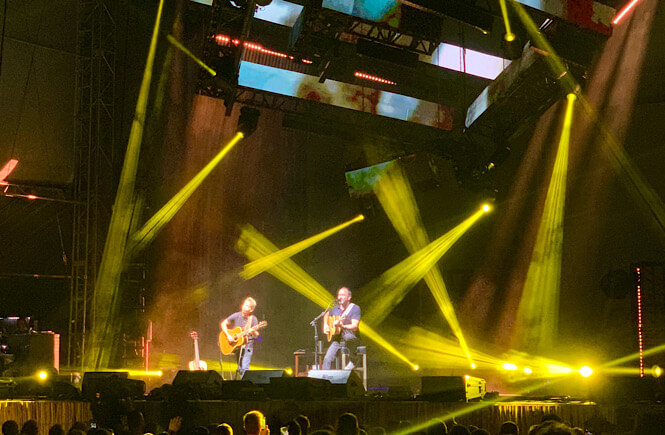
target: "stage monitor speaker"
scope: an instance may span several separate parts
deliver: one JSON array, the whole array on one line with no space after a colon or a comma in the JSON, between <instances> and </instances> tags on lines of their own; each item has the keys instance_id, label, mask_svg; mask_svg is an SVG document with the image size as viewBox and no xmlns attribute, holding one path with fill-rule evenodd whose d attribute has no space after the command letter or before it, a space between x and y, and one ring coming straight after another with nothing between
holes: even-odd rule
<instances>
[{"instance_id":1,"label":"stage monitor speaker","mask_svg":"<svg viewBox=\"0 0 665 435\"><path fill-rule=\"evenodd\" d=\"M90 400L94 399L102 393L102 391L110 385L119 381L124 381L128 379L128 372L85 372L83 378L81 387L82 395L86 400Z\"/></svg>"},{"instance_id":2,"label":"stage monitor speaker","mask_svg":"<svg viewBox=\"0 0 665 435\"><path fill-rule=\"evenodd\" d=\"M425 376L421 378L421 398L424 400L448 402L455 402L462 401L466 402L466 392L465 388L466 384L465 380L463 376Z\"/></svg>"},{"instance_id":3,"label":"stage monitor speaker","mask_svg":"<svg viewBox=\"0 0 665 435\"><path fill-rule=\"evenodd\" d=\"M262 384L269 384L271 378L278 377L285 377L285 370L250 370L245 372L242 378L243 381L250 381L257 385Z\"/></svg>"},{"instance_id":4,"label":"stage monitor speaker","mask_svg":"<svg viewBox=\"0 0 665 435\"><path fill-rule=\"evenodd\" d=\"M217 372L213 370L202 371L202 370L197 371L179 370L171 384L175 387L188 385L197 386L221 386L223 381L221 375Z\"/></svg>"},{"instance_id":5,"label":"stage monitor speaker","mask_svg":"<svg viewBox=\"0 0 665 435\"><path fill-rule=\"evenodd\" d=\"M331 383L327 380L304 377L274 377L270 379L270 384L265 387L268 396L272 399L288 399L311 400L318 400L330 398L331 393Z\"/></svg>"},{"instance_id":6,"label":"stage monitor speaker","mask_svg":"<svg viewBox=\"0 0 665 435\"><path fill-rule=\"evenodd\" d=\"M266 393L263 386L259 386L247 380L235 380L233 381L223 381L221 392L221 398L231 400L243 400L247 401L262 400L266 399Z\"/></svg>"},{"instance_id":7,"label":"stage monitor speaker","mask_svg":"<svg viewBox=\"0 0 665 435\"><path fill-rule=\"evenodd\" d=\"M331 388L331 396L336 397L342 397L353 398L362 397L365 393L364 387L361 378L352 370L310 370L308 374L308 378L322 379L330 381L332 385Z\"/></svg>"}]
</instances>

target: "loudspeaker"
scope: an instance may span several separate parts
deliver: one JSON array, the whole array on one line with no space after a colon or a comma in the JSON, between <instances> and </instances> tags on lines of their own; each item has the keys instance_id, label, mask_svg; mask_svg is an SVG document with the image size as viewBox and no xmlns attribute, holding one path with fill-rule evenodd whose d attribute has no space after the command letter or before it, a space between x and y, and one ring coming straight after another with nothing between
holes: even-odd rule
<instances>
[{"instance_id":1,"label":"loudspeaker","mask_svg":"<svg viewBox=\"0 0 665 435\"><path fill-rule=\"evenodd\" d=\"M453 402L462 401L466 401L466 384L464 376L425 376L421 378L421 398L425 400Z\"/></svg>"},{"instance_id":2,"label":"loudspeaker","mask_svg":"<svg viewBox=\"0 0 665 435\"><path fill-rule=\"evenodd\" d=\"M322 379L330 381L332 385L331 388L331 397L342 397L353 398L362 397L365 392L363 384L358 374L351 370L310 370L308 374L308 378Z\"/></svg>"},{"instance_id":3,"label":"loudspeaker","mask_svg":"<svg viewBox=\"0 0 665 435\"><path fill-rule=\"evenodd\" d=\"M325 399L330 397L331 382L327 380L304 377L274 377L270 379L270 384L265 387L266 392L271 399L287 399L316 400Z\"/></svg>"},{"instance_id":4,"label":"loudspeaker","mask_svg":"<svg viewBox=\"0 0 665 435\"><path fill-rule=\"evenodd\" d=\"M197 371L179 370L171 384L175 387L188 385L195 386L221 386L223 381L221 375L217 372L213 370L201 371Z\"/></svg>"},{"instance_id":5,"label":"loudspeaker","mask_svg":"<svg viewBox=\"0 0 665 435\"><path fill-rule=\"evenodd\" d=\"M249 370L244 373L242 380L246 381L250 381L256 384L269 384L271 378L278 377L285 377L285 370Z\"/></svg>"},{"instance_id":6,"label":"loudspeaker","mask_svg":"<svg viewBox=\"0 0 665 435\"><path fill-rule=\"evenodd\" d=\"M262 387L256 385L250 381L246 380L238 380L234 381L223 381L221 393L221 399L244 400L264 400L266 397L266 393Z\"/></svg>"},{"instance_id":7,"label":"loudspeaker","mask_svg":"<svg viewBox=\"0 0 665 435\"><path fill-rule=\"evenodd\" d=\"M83 397L87 400L92 400L99 396L103 390L107 388L110 385L119 381L124 381L128 379L128 372L85 372L82 381L81 389Z\"/></svg>"}]
</instances>

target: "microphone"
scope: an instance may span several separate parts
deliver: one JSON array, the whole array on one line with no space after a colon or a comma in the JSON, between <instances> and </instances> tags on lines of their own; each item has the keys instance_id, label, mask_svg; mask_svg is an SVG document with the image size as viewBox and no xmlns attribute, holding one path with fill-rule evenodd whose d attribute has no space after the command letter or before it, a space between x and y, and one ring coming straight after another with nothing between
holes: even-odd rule
<instances>
[{"instance_id":1,"label":"microphone","mask_svg":"<svg viewBox=\"0 0 665 435\"><path fill-rule=\"evenodd\" d=\"M341 302L337 299L334 299L331 303L331 304L333 307L339 305L340 303Z\"/></svg>"}]
</instances>

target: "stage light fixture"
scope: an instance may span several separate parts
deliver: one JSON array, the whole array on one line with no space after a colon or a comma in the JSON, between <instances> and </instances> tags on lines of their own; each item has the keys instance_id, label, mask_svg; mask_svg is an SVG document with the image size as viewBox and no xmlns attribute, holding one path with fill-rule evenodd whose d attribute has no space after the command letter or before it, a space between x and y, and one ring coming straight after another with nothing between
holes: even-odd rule
<instances>
[{"instance_id":1,"label":"stage light fixture","mask_svg":"<svg viewBox=\"0 0 665 435\"><path fill-rule=\"evenodd\" d=\"M39 371L37 375L37 376L40 380L44 380L48 379L48 372L44 371Z\"/></svg>"},{"instance_id":2,"label":"stage light fixture","mask_svg":"<svg viewBox=\"0 0 665 435\"><path fill-rule=\"evenodd\" d=\"M517 365L516 365L512 363L505 363L501 366L505 370L511 371L515 371L518 369Z\"/></svg>"},{"instance_id":3,"label":"stage light fixture","mask_svg":"<svg viewBox=\"0 0 665 435\"><path fill-rule=\"evenodd\" d=\"M412 366L412 370L414 371L418 371L420 368L418 364L416 364Z\"/></svg>"},{"instance_id":4,"label":"stage light fixture","mask_svg":"<svg viewBox=\"0 0 665 435\"><path fill-rule=\"evenodd\" d=\"M657 365L654 365L651 370L652 375L654 378L658 378L662 375L663 371L661 367Z\"/></svg>"},{"instance_id":5,"label":"stage light fixture","mask_svg":"<svg viewBox=\"0 0 665 435\"><path fill-rule=\"evenodd\" d=\"M258 121L260 116L260 110L250 107L246 106L241 108L240 115L237 130L243 134L245 138L249 137L256 129L258 125Z\"/></svg>"},{"instance_id":6,"label":"stage light fixture","mask_svg":"<svg viewBox=\"0 0 665 435\"><path fill-rule=\"evenodd\" d=\"M524 373L528 375L532 374L533 372L534 371L530 368L529 367L525 367L523 370Z\"/></svg>"},{"instance_id":7,"label":"stage light fixture","mask_svg":"<svg viewBox=\"0 0 665 435\"><path fill-rule=\"evenodd\" d=\"M593 373L593 369L588 366L584 366L579 369L579 371L580 375L586 378L591 376Z\"/></svg>"},{"instance_id":8,"label":"stage light fixture","mask_svg":"<svg viewBox=\"0 0 665 435\"><path fill-rule=\"evenodd\" d=\"M488 204L484 204L482 207L482 211L487 212L489 212L491 210L491 206Z\"/></svg>"}]
</instances>

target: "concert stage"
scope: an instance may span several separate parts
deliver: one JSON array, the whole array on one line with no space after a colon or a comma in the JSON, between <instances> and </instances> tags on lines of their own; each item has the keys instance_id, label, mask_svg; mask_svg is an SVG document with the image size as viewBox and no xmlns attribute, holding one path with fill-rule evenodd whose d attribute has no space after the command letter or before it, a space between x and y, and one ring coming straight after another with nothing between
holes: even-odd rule
<instances>
[{"instance_id":1,"label":"concert stage","mask_svg":"<svg viewBox=\"0 0 665 435\"><path fill-rule=\"evenodd\" d=\"M487 402L456 403L414 401L400 401L373 399L355 400L321 400L317 401L285 400L244 401L234 400L191 400L186 402L186 406L176 408L182 411L186 410L185 423L188 427L224 422L230 423L236 430L240 430L242 415L249 410L257 409L262 411L273 425L278 421L284 423L299 414L308 415L314 429L329 424L334 425L338 416L345 412L353 412L365 428L377 426L391 429L397 421L408 420L414 424L458 412L457 422L466 425L473 424L497 434L500 423L509 420L517 422L522 432L526 433L530 425L538 423L544 414L553 413L575 426L584 427L586 422L606 420L610 425L624 426L641 414L649 412L664 412L665 406L653 404L636 404L619 406L588 403L560 403L536 401L503 402L491 404ZM2 400L0 404L0 422L12 419L22 424L29 419L37 420L41 433L47 433L51 425L58 423L67 429L75 421L91 421L92 415L88 402L35 400ZM168 424L170 406L164 401L136 401L136 405L145 415L146 422L156 421L164 428ZM606 429L602 433L613 433Z\"/></svg>"}]
</instances>

